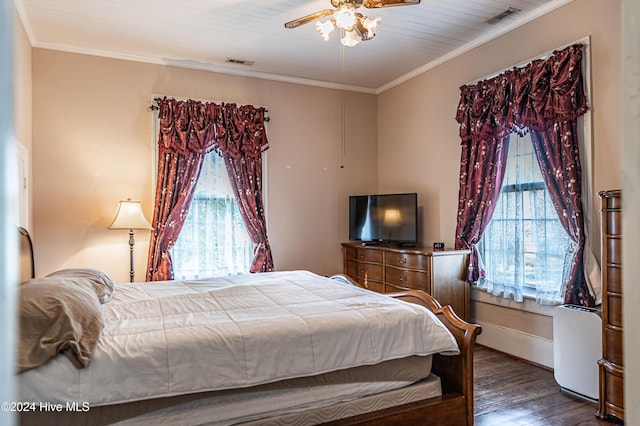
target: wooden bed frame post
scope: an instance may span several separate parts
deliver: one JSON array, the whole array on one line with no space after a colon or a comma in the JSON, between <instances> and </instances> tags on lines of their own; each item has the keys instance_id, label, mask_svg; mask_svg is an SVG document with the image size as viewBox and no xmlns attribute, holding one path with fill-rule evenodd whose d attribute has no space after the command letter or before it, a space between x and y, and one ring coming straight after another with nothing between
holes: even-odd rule
<instances>
[{"instance_id":1,"label":"wooden bed frame post","mask_svg":"<svg viewBox=\"0 0 640 426\"><path fill-rule=\"evenodd\" d=\"M454 336L460 350L460 354L454 356L434 355L433 360L432 372L440 377L442 386L442 396L428 399L335 421L327 424L344 426L349 425L376 426L405 425L410 426L426 424L433 426L474 426L473 360L474 348L476 339L481 330L479 325L469 324L457 316L450 306L441 306L432 296L417 290L386 295L408 302L424 306L435 314Z\"/></svg>"},{"instance_id":2,"label":"wooden bed frame post","mask_svg":"<svg viewBox=\"0 0 640 426\"><path fill-rule=\"evenodd\" d=\"M481 326L467 323L457 316L450 306L441 306L434 298L422 292L413 290L405 292L393 294L391 296L407 302L414 303L424 306L431 310L452 333L456 340L460 349L460 356L446 356L438 354L434 355L432 371L441 378L443 397L449 394L460 394L465 399L466 411L465 425L472 426L474 422L474 412L473 357L476 338L481 332Z\"/></svg>"}]
</instances>

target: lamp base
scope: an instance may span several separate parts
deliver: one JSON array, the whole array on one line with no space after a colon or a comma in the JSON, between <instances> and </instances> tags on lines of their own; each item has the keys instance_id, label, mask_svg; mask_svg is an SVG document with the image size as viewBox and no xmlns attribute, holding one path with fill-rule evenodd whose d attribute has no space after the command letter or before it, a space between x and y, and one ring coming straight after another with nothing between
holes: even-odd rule
<instances>
[{"instance_id":1,"label":"lamp base","mask_svg":"<svg viewBox=\"0 0 640 426\"><path fill-rule=\"evenodd\" d=\"M129 271L130 278L130 282L134 282L135 273L134 270L134 246L135 244L134 233L133 229L129 229L129 235L130 257L130 273Z\"/></svg>"}]
</instances>

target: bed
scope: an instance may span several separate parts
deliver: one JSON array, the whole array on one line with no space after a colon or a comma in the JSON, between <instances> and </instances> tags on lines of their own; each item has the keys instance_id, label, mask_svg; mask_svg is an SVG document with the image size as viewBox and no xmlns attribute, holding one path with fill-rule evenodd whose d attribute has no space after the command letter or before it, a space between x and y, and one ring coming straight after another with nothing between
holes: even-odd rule
<instances>
[{"instance_id":1,"label":"bed","mask_svg":"<svg viewBox=\"0 0 640 426\"><path fill-rule=\"evenodd\" d=\"M473 425L473 346L480 327L466 323L426 294L416 291L384 296L355 286L346 276L322 277L307 271L287 271L198 280L116 284L100 271L85 268L59 271L46 277L27 279L20 287L21 336L18 379L20 400L26 408L20 415L21 424L242 424L246 425L363 424L398 424ZM43 312L41 303L55 306L53 318L33 320L33 311ZM56 338L40 331L45 328L54 330Z\"/></svg>"}]
</instances>

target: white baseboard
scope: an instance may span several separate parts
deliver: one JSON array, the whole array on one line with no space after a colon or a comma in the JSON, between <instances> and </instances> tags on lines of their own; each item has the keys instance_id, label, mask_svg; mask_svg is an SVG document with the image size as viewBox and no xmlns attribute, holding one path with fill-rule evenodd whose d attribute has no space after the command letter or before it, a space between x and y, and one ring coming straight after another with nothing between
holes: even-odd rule
<instances>
[{"instance_id":1,"label":"white baseboard","mask_svg":"<svg viewBox=\"0 0 640 426\"><path fill-rule=\"evenodd\" d=\"M553 368L554 359L553 354L553 341L533 335L494 324L485 322L475 322L482 326L482 332L477 338L477 343L482 345L549 368Z\"/></svg>"}]
</instances>

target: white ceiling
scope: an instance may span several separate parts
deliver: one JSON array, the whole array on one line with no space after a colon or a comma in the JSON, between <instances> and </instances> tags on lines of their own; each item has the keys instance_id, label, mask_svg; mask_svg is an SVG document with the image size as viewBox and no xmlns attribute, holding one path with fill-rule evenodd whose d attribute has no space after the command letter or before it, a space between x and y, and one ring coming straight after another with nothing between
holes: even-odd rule
<instances>
[{"instance_id":1,"label":"white ceiling","mask_svg":"<svg viewBox=\"0 0 640 426\"><path fill-rule=\"evenodd\" d=\"M373 9L359 8L365 16L382 18L376 37L353 47L345 47L343 72L339 36L335 30L328 42L323 41L313 22L294 29L284 29L285 22L331 7L330 0L295 1L291 0L13 0L33 46L37 47L164 64L330 87L345 87L366 92L378 93L457 55L573 0L424 0L418 5ZM510 6L523 11L493 25L485 23L488 18L501 12ZM252 66L227 63L228 58L255 62Z\"/></svg>"}]
</instances>

